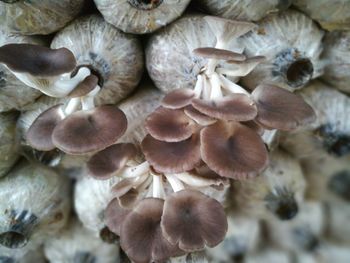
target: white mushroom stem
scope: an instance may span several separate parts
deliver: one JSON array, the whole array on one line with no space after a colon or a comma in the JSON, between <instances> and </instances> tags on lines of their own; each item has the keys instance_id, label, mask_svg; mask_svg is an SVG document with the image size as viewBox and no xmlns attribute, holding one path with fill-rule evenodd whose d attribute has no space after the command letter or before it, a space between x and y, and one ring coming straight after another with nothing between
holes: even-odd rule
<instances>
[{"instance_id":1,"label":"white mushroom stem","mask_svg":"<svg viewBox=\"0 0 350 263\"><path fill-rule=\"evenodd\" d=\"M140 194L141 193L144 192L147 188L152 182L153 179L152 176L151 177L149 173L148 173L146 174L145 175L146 180L143 183L136 187L136 188Z\"/></svg>"},{"instance_id":2,"label":"white mushroom stem","mask_svg":"<svg viewBox=\"0 0 350 263\"><path fill-rule=\"evenodd\" d=\"M181 181L175 176L171 174L167 174L165 175L174 192L177 192L182 190L186 188L185 187Z\"/></svg>"},{"instance_id":3,"label":"white mushroom stem","mask_svg":"<svg viewBox=\"0 0 350 263\"><path fill-rule=\"evenodd\" d=\"M206 76L203 76L203 94L202 96L204 100L209 100L210 98L211 90L211 86L209 81Z\"/></svg>"},{"instance_id":4,"label":"white mushroom stem","mask_svg":"<svg viewBox=\"0 0 350 263\"><path fill-rule=\"evenodd\" d=\"M73 98L71 99L70 99L67 105L64 109L64 113L66 117L67 116L71 114L77 110L80 105L81 101L80 103L80 98Z\"/></svg>"},{"instance_id":5,"label":"white mushroom stem","mask_svg":"<svg viewBox=\"0 0 350 263\"><path fill-rule=\"evenodd\" d=\"M141 176L141 175L149 172L150 167L148 162L146 161L136 166L129 167L125 167L119 170L118 171L116 175L124 178L131 178Z\"/></svg>"},{"instance_id":6,"label":"white mushroom stem","mask_svg":"<svg viewBox=\"0 0 350 263\"><path fill-rule=\"evenodd\" d=\"M221 75L217 75L219 76L219 80L223 88L224 88L232 93L242 93L248 95L250 95L248 91L247 91L243 88L235 83L229 80L223 76Z\"/></svg>"},{"instance_id":7,"label":"white mushroom stem","mask_svg":"<svg viewBox=\"0 0 350 263\"><path fill-rule=\"evenodd\" d=\"M162 177L163 176L159 175L152 174L153 184L153 192L152 196L155 198L160 198L164 199L165 197L164 187L163 184Z\"/></svg>"},{"instance_id":8,"label":"white mushroom stem","mask_svg":"<svg viewBox=\"0 0 350 263\"><path fill-rule=\"evenodd\" d=\"M181 181L190 186L195 187L207 187L213 185L218 185L222 182L218 181L220 180L208 179L198 176L192 174L187 172L183 172L185 173L180 173L175 175L177 179L181 180Z\"/></svg>"},{"instance_id":9,"label":"white mushroom stem","mask_svg":"<svg viewBox=\"0 0 350 263\"><path fill-rule=\"evenodd\" d=\"M85 67L81 67L75 76L71 78L71 73L66 73L59 76L42 78L37 77L24 73L20 73L11 71L18 79L28 86L41 91L43 93L51 97L55 97L62 98L66 96L73 91L76 86L88 76L90 75L90 70Z\"/></svg>"},{"instance_id":10,"label":"white mushroom stem","mask_svg":"<svg viewBox=\"0 0 350 263\"><path fill-rule=\"evenodd\" d=\"M221 83L218 74L214 72L210 77L209 82L210 80L211 88L210 99L213 100L222 98L223 96L221 89Z\"/></svg>"},{"instance_id":11,"label":"white mushroom stem","mask_svg":"<svg viewBox=\"0 0 350 263\"><path fill-rule=\"evenodd\" d=\"M203 90L204 80L203 81L203 76L199 74L197 77L196 85L195 86L194 90L195 96L196 98L200 98Z\"/></svg>"},{"instance_id":12,"label":"white mushroom stem","mask_svg":"<svg viewBox=\"0 0 350 263\"><path fill-rule=\"evenodd\" d=\"M82 97L81 98L82 110L89 110L94 108L95 107L94 100L95 96L97 95L100 90L100 87L97 85L93 90L86 95Z\"/></svg>"}]
</instances>

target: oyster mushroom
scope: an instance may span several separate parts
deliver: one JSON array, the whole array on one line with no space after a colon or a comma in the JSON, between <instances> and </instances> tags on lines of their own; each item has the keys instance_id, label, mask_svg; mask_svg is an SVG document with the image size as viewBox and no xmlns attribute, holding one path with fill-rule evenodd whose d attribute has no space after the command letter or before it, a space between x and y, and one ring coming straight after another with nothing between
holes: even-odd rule
<instances>
[{"instance_id":1,"label":"oyster mushroom","mask_svg":"<svg viewBox=\"0 0 350 263\"><path fill-rule=\"evenodd\" d=\"M189 190L183 190L174 193L166 198L165 200L163 213L161 221L161 228L166 239L173 245L178 245L180 249L190 252L203 249L206 246L213 247L219 244L224 238L227 231L227 221L225 213L220 203L213 199L197 191Z\"/></svg>"},{"instance_id":2,"label":"oyster mushroom","mask_svg":"<svg viewBox=\"0 0 350 263\"><path fill-rule=\"evenodd\" d=\"M163 261L171 257L177 256L185 254L185 252L178 248L176 244L172 244L164 238L164 231L161 225L164 219L163 208L164 204L164 200L156 198L145 198L136 205L128 214L124 219L120 229L121 243L121 247L129 257L132 260L137 263L156 261Z\"/></svg>"},{"instance_id":3,"label":"oyster mushroom","mask_svg":"<svg viewBox=\"0 0 350 263\"><path fill-rule=\"evenodd\" d=\"M82 9L84 2L83 0L72 0L74 1L66 0L62 1L52 0L44 2L37 0L29 2L25 2L18 0L2 0L0 3L0 24L6 25L11 33L18 33L26 35L45 34L53 33L63 27L76 16L77 16Z\"/></svg>"},{"instance_id":4,"label":"oyster mushroom","mask_svg":"<svg viewBox=\"0 0 350 263\"><path fill-rule=\"evenodd\" d=\"M170 23L174 20L181 16L182 13L190 2L190 0L180 0L176 1L170 0L120 0L116 1L110 0L94 0L97 7L104 17L106 21L125 32L129 33L138 34L150 33Z\"/></svg>"},{"instance_id":5,"label":"oyster mushroom","mask_svg":"<svg viewBox=\"0 0 350 263\"><path fill-rule=\"evenodd\" d=\"M313 202L307 201L300 206L300 210L297 216L293 220L286 222L275 220L270 220L266 221L267 230L271 233L269 238L272 245L278 248L297 252L302 251L306 251L313 252L322 246L321 241L326 226L325 217L325 213L323 204L319 202Z\"/></svg>"},{"instance_id":6,"label":"oyster mushroom","mask_svg":"<svg viewBox=\"0 0 350 263\"><path fill-rule=\"evenodd\" d=\"M109 104L115 104L128 95L137 85L141 79L143 68L143 52L138 39L134 36L126 34L115 28L103 20L103 18L97 15L90 15L76 20L68 26L56 34L51 44L51 48L68 48L74 55L77 61L77 70L87 68L98 77L98 84L101 89L94 98L96 105Z\"/></svg>"},{"instance_id":7,"label":"oyster mushroom","mask_svg":"<svg viewBox=\"0 0 350 263\"><path fill-rule=\"evenodd\" d=\"M350 7L348 1L344 0L338 0L330 2L325 0L318 1L314 0L294 0L293 5L309 16L320 24L324 28L331 31L336 30L350 30L350 17L349 13L350 11Z\"/></svg>"},{"instance_id":8,"label":"oyster mushroom","mask_svg":"<svg viewBox=\"0 0 350 263\"><path fill-rule=\"evenodd\" d=\"M209 87L225 81L225 91L236 90L241 90L233 82L237 81L239 77L247 73L254 68L258 61L251 62L247 61L242 61L243 46L239 44L237 38L251 30L255 26L252 23L235 21L197 15L186 15L167 27L152 35L148 42L146 49L146 62L148 73L158 88L167 93L181 87L196 90L198 94L203 90L203 96L210 97L211 93ZM215 52L222 53L225 49L227 54L232 54L224 59L218 57L214 58L208 58L209 55ZM233 56L243 63L244 73L241 69L241 66L229 63ZM219 73L219 69L230 71L231 74L227 77L223 77L223 73ZM205 84L209 88L202 88ZM212 83L208 83L210 79ZM199 48L203 49L198 51Z\"/></svg>"},{"instance_id":9,"label":"oyster mushroom","mask_svg":"<svg viewBox=\"0 0 350 263\"><path fill-rule=\"evenodd\" d=\"M16 162L19 156L18 151L17 153L18 148L15 141L16 137L15 131L17 114L13 113L1 113L0 116L0 178L4 176Z\"/></svg>"},{"instance_id":10,"label":"oyster mushroom","mask_svg":"<svg viewBox=\"0 0 350 263\"><path fill-rule=\"evenodd\" d=\"M68 179L43 166L27 163L23 161L0 181L0 193L2 201L0 207L1 211L0 238L0 254L3 254L20 256L31 250L35 249L46 239L50 236L57 234L66 224L70 213L70 202L69 198L70 192L70 184Z\"/></svg>"},{"instance_id":11,"label":"oyster mushroom","mask_svg":"<svg viewBox=\"0 0 350 263\"><path fill-rule=\"evenodd\" d=\"M248 215L253 215L259 218L263 218L276 217L282 220L289 220L295 217L298 213L299 207L303 200L306 184L299 162L294 160L291 156L280 150L277 149L270 154L270 163L267 169L258 177L251 180L241 181L234 181L232 187L234 203L238 210Z\"/></svg>"},{"instance_id":12,"label":"oyster mushroom","mask_svg":"<svg viewBox=\"0 0 350 263\"><path fill-rule=\"evenodd\" d=\"M322 45L321 41L324 34L311 19L299 12L293 10L289 10L280 14L272 14L259 22L257 27L251 32L242 37L242 42L245 47L245 54L248 56L265 56L266 60L262 62L249 74L241 80L243 85L250 89L254 89L259 83L268 84L273 84L293 91L306 85L312 79L316 78L322 74L324 65L320 60L320 55L322 51ZM290 32L288 35L282 32Z\"/></svg>"},{"instance_id":13,"label":"oyster mushroom","mask_svg":"<svg viewBox=\"0 0 350 263\"><path fill-rule=\"evenodd\" d=\"M46 241L44 245L44 251L46 256L51 262L84 263L101 263L103 262L110 263L119 261L119 249L114 245L105 243L100 239L96 237L77 220L73 219L66 228L61 231L58 235Z\"/></svg>"},{"instance_id":14,"label":"oyster mushroom","mask_svg":"<svg viewBox=\"0 0 350 263\"><path fill-rule=\"evenodd\" d=\"M0 63L0 112L7 111L15 109L18 110L22 110L24 106L28 105L41 95L40 92L29 87L28 87L15 77L8 68ZM23 43L42 44L40 39L36 37L23 36L11 34L9 33L7 28L0 22L0 47L6 44L15 43Z\"/></svg>"},{"instance_id":15,"label":"oyster mushroom","mask_svg":"<svg viewBox=\"0 0 350 263\"><path fill-rule=\"evenodd\" d=\"M270 0L261 2L252 0L201 0L199 1L197 0L198 5L205 10L211 14L217 16L229 19L234 19L248 21L257 21L261 19L271 12L275 12L287 9L291 4L292 0Z\"/></svg>"},{"instance_id":16,"label":"oyster mushroom","mask_svg":"<svg viewBox=\"0 0 350 263\"><path fill-rule=\"evenodd\" d=\"M350 87L349 89L350 79L348 73L350 69L350 59L349 55L350 47L350 33L347 31L341 31L335 32L327 33L324 43L324 49L323 58L326 62L324 76L321 78L336 88L346 93L350 93Z\"/></svg>"}]
</instances>

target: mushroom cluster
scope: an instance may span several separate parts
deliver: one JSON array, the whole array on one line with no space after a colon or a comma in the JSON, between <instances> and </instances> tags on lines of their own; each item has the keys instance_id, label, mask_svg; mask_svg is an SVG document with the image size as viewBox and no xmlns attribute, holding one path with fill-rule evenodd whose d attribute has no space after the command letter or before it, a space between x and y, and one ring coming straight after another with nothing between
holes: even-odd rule
<instances>
[{"instance_id":1,"label":"mushroom cluster","mask_svg":"<svg viewBox=\"0 0 350 263\"><path fill-rule=\"evenodd\" d=\"M341 263L350 253L331 242L349 243L348 229L343 229L350 211L341 207L349 202L350 176L349 161L350 143L348 113L350 109L347 82L349 39L346 10L350 8L350 0L320 0L319 7L315 0L191 0L45 0L0 0L0 262L43 261L44 256L51 262L95 263L100 262L171 263L240 262L325 262L334 255L334 262ZM329 8L317 12L321 5ZM345 15L338 19L336 13ZM327 33L334 29L344 30Z\"/></svg>"}]
</instances>

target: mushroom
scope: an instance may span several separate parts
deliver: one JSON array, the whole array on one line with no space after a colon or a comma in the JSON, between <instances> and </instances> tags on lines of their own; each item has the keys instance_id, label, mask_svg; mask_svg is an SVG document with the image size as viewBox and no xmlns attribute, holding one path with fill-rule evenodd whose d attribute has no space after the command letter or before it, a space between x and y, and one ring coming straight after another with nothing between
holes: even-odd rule
<instances>
[{"instance_id":1,"label":"mushroom","mask_svg":"<svg viewBox=\"0 0 350 263\"><path fill-rule=\"evenodd\" d=\"M118 247L114 245L105 243L99 238L95 236L87 229L75 218L73 218L67 227L57 235L47 240L44 244L44 251L47 258L54 263L62 262L81 263L101 263L103 262L108 263L117 262L120 260Z\"/></svg>"},{"instance_id":2,"label":"mushroom","mask_svg":"<svg viewBox=\"0 0 350 263\"><path fill-rule=\"evenodd\" d=\"M271 12L275 12L287 9L291 4L292 1L288 0L286 1L270 0L262 2L256 2L252 0L214 0L206 0L200 1L196 0L197 4L206 11L211 14L217 16L229 19L233 19L247 21L257 21L261 19Z\"/></svg>"},{"instance_id":3,"label":"mushroom","mask_svg":"<svg viewBox=\"0 0 350 263\"><path fill-rule=\"evenodd\" d=\"M66 177L59 175L51 169L36 164L32 164L22 161L11 170L7 176L0 181L0 198L2 201L0 205L0 254L15 255L19 257L31 250L36 249L40 246L45 239L56 234L66 225L70 212L70 182Z\"/></svg>"},{"instance_id":4,"label":"mushroom","mask_svg":"<svg viewBox=\"0 0 350 263\"><path fill-rule=\"evenodd\" d=\"M82 0L65 0L57 2L58 1L48 1L44 2L40 1L23 2L18 0L2 0L0 3L0 24L5 24L11 33L18 33L26 35L47 34L53 33L63 27L76 16L77 16L83 7L84 1Z\"/></svg>"},{"instance_id":5,"label":"mushroom","mask_svg":"<svg viewBox=\"0 0 350 263\"><path fill-rule=\"evenodd\" d=\"M185 252L178 248L176 244L172 244L165 239L161 225L164 221L164 217L163 210L164 200L156 198L145 198L134 207L125 218L120 228L121 246L130 259L137 263L148 262L154 261L159 262L164 261L168 258L185 254Z\"/></svg>"},{"instance_id":6,"label":"mushroom","mask_svg":"<svg viewBox=\"0 0 350 263\"><path fill-rule=\"evenodd\" d=\"M242 37L242 43L245 47L245 54L250 57L255 56L266 56L265 62L264 60L252 71L247 76L242 78L242 84L246 87L252 90L261 83L276 85L292 91L301 88L307 84L310 80L322 75L323 71L324 63L320 61L320 55L322 51L322 45L321 41L324 34L313 21L302 13L293 10L289 10L278 14L271 14L265 18L258 22L258 26L249 33ZM287 34L282 32L290 32Z\"/></svg>"},{"instance_id":7,"label":"mushroom","mask_svg":"<svg viewBox=\"0 0 350 263\"><path fill-rule=\"evenodd\" d=\"M11 168L16 162L19 156L18 152L18 148L16 144L16 135L15 131L17 114L15 113L0 113L0 152L0 178L4 176Z\"/></svg>"},{"instance_id":8,"label":"mushroom","mask_svg":"<svg viewBox=\"0 0 350 263\"><path fill-rule=\"evenodd\" d=\"M220 243L224 239L227 229L227 221L225 213L220 203L215 200L197 191L189 190L182 190L169 195L165 200L163 213L161 221L161 227L165 238L173 245L178 245L180 249L189 252L204 249L205 246L213 247Z\"/></svg>"},{"instance_id":9,"label":"mushroom","mask_svg":"<svg viewBox=\"0 0 350 263\"><path fill-rule=\"evenodd\" d=\"M51 43L51 48L55 49L67 47L74 55L77 61L77 67L73 74L87 68L89 69L91 74L98 77L98 85L102 88L94 97L95 105L114 104L127 97L137 86L141 78L143 71L143 52L140 42L135 35L126 34L104 21L102 17L97 15L89 15L77 19L68 26L56 34Z\"/></svg>"},{"instance_id":10,"label":"mushroom","mask_svg":"<svg viewBox=\"0 0 350 263\"><path fill-rule=\"evenodd\" d=\"M167 93L179 88L179 87L195 91L197 97L202 96L207 99L212 98L219 98L228 93L235 92L245 93L244 89L234 83L237 82L239 77L248 73L241 71L242 67L246 68L249 63L248 72L261 61L257 60L252 63L242 54L243 48L237 39L251 30L255 25L248 22L243 22L198 15L186 15L161 31L155 33L151 37L146 48L146 62L148 73L158 88ZM224 69L228 71L225 73L219 73ZM241 64L235 64L231 62L241 62ZM193 32L201 32L200 35ZM171 59L172 63L168 63ZM182 40L186 38L185 42Z\"/></svg>"},{"instance_id":11,"label":"mushroom","mask_svg":"<svg viewBox=\"0 0 350 263\"><path fill-rule=\"evenodd\" d=\"M279 149L275 149L270 155L270 163L266 170L259 176L251 180L241 181L237 182L233 180L232 191L235 193L233 197L236 208L244 214L255 217L268 219L277 217L281 220L289 220L295 217L303 200L306 184L299 162L286 153Z\"/></svg>"},{"instance_id":12,"label":"mushroom","mask_svg":"<svg viewBox=\"0 0 350 263\"><path fill-rule=\"evenodd\" d=\"M120 0L116 1L110 0L94 0L97 7L104 17L106 21L125 32L129 33L138 34L150 33L170 23L179 17L190 2L190 0L181 0L177 1L167 0Z\"/></svg>"},{"instance_id":13,"label":"mushroom","mask_svg":"<svg viewBox=\"0 0 350 263\"><path fill-rule=\"evenodd\" d=\"M24 106L28 105L42 94L38 91L28 87L15 77L8 68L0 63L0 112L13 110L14 109L18 110L22 110ZM37 37L22 36L18 35L10 34L5 26L0 22L0 46L12 43L21 43L42 44L42 40Z\"/></svg>"}]
</instances>

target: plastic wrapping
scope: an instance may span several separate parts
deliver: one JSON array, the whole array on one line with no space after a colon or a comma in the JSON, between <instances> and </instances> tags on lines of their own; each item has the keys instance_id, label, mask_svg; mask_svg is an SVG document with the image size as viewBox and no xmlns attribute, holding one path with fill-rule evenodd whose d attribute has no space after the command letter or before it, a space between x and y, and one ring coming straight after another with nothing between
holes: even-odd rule
<instances>
[{"instance_id":1,"label":"plastic wrapping","mask_svg":"<svg viewBox=\"0 0 350 263\"><path fill-rule=\"evenodd\" d=\"M293 3L295 6L315 20L324 28L331 31L334 30L350 30L350 2L347 0L294 0Z\"/></svg>"},{"instance_id":2,"label":"plastic wrapping","mask_svg":"<svg viewBox=\"0 0 350 263\"><path fill-rule=\"evenodd\" d=\"M130 33L138 34L151 33L159 28L168 24L180 16L191 0L157 0L153 1L135 0L94 0L97 7L104 17L106 21L125 32Z\"/></svg>"},{"instance_id":3,"label":"plastic wrapping","mask_svg":"<svg viewBox=\"0 0 350 263\"><path fill-rule=\"evenodd\" d=\"M215 36L201 15L186 15L169 26L153 34L149 40L146 49L146 63L148 72L155 85L165 93L178 88L185 88L194 89L198 75L206 64L208 60L194 55L192 51L197 48L202 47L214 47L216 42ZM228 45L230 50L236 52L241 53L243 50L242 46L238 44L235 38Z\"/></svg>"},{"instance_id":4,"label":"plastic wrapping","mask_svg":"<svg viewBox=\"0 0 350 263\"><path fill-rule=\"evenodd\" d=\"M71 221L69 225L56 236L45 242L44 248L45 254L51 263L113 263L120 262L119 255L119 246L107 244L100 239L96 237L84 227L82 225L77 219Z\"/></svg>"},{"instance_id":5,"label":"plastic wrapping","mask_svg":"<svg viewBox=\"0 0 350 263\"><path fill-rule=\"evenodd\" d=\"M233 193L233 198L237 209L245 214L259 218L264 218L268 219L272 217L275 218L277 217L283 220L289 220L293 218L297 215L300 204L303 203L306 184L299 162L281 150L276 150L270 154L270 163L268 167L261 175L254 179L240 182L234 182L232 191Z\"/></svg>"},{"instance_id":6,"label":"plastic wrapping","mask_svg":"<svg viewBox=\"0 0 350 263\"><path fill-rule=\"evenodd\" d=\"M66 224L70 213L70 183L68 179L43 166L29 164L23 161L18 165L5 177L0 180L0 219L0 255L20 257L29 251L35 249L49 236L57 234Z\"/></svg>"},{"instance_id":7,"label":"plastic wrapping","mask_svg":"<svg viewBox=\"0 0 350 263\"><path fill-rule=\"evenodd\" d=\"M11 166L15 163L18 158L19 154L17 152L17 147L15 139L16 135L15 133L16 121L17 113L1 113L0 116L0 178L6 174L10 170Z\"/></svg>"},{"instance_id":8,"label":"plastic wrapping","mask_svg":"<svg viewBox=\"0 0 350 263\"><path fill-rule=\"evenodd\" d=\"M123 136L117 142L128 142L133 143L137 145L140 144L147 132L145 128L145 121L148 115L152 113L160 104L161 99L163 98L163 94L158 90L153 87L150 83L149 85L141 85L135 93L131 96L119 103L118 106L125 114L128 121L128 125L127 130Z\"/></svg>"},{"instance_id":9,"label":"plastic wrapping","mask_svg":"<svg viewBox=\"0 0 350 263\"><path fill-rule=\"evenodd\" d=\"M197 0L198 4L211 14L229 19L237 20L252 21L257 21L261 19L269 13L274 12L281 10L287 9L291 3L291 0L266 0L262 1L256 0Z\"/></svg>"},{"instance_id":10,"label":"plastic wrapping","mask_svg":"<svg viewBox=\"0 0 350 263\"><path fill-rule=\"evenodd\" d=\"M27 35L42 34L49 34L63 27L80 12L84 4L84 0L49 0L45 1L39 0L33 0L29 1L11 1L14 3L5 3L0 0L0 24L6 25L9 28L10 32L19 33Z\"/></svg>"},{"instance_id":11,"label":"plastic wrapping","mask_svg":"<svg viewBox=\"0 0 350 263\"><path fill-rule=\"evenodd\" d=\"M325 45L323 56L326 62L325 73L323 79L329 83L333 86L346 93L350 93L350 36L350 32L344 31L342 32L333 32L326 35L325 41ZM349 4L350 7L350 1Z\"/></svg>"},{"instance_id":12,"label":"plastic wrapping","mask_svg":"<svg viewBox=\"0 0 350 263\"><path fill-rule=\"evenodd\" d=\"M321 41L324 34L313 21L302 13L293 10L289 10L279 14L271 14L259 22L257 28L242 37L242 41L245 48L245 53L249 56L261 55L266 57L266 60L258 65L251 73L241 79L243 84L250 89L254 89L258 85L262 83L273 84L293 91L304 86L311 79L316 78L322 74L324 65L320 60L320 54L322 51L322 45Z\"/></svg>"},{"instance_id":13,"label":"plastic wrapping","mask_svg":"<svg viewBox=\"0 0 350 263\"><path fill-rule=\"evenodd\" d=\"M91 15L76 20L57 34L54 38L51 44L51 48L56 48L65 47L72 51L76 58L78 66L87 66L96 74L99 79L99 85L102 89L95 98L96 105L116 103L127 96L137 85L141 78L143 70L143 52L139 42L135 36L126 34L117 29L103 20L103 18L97 15Z\"/></svg>"}]
</instances>

